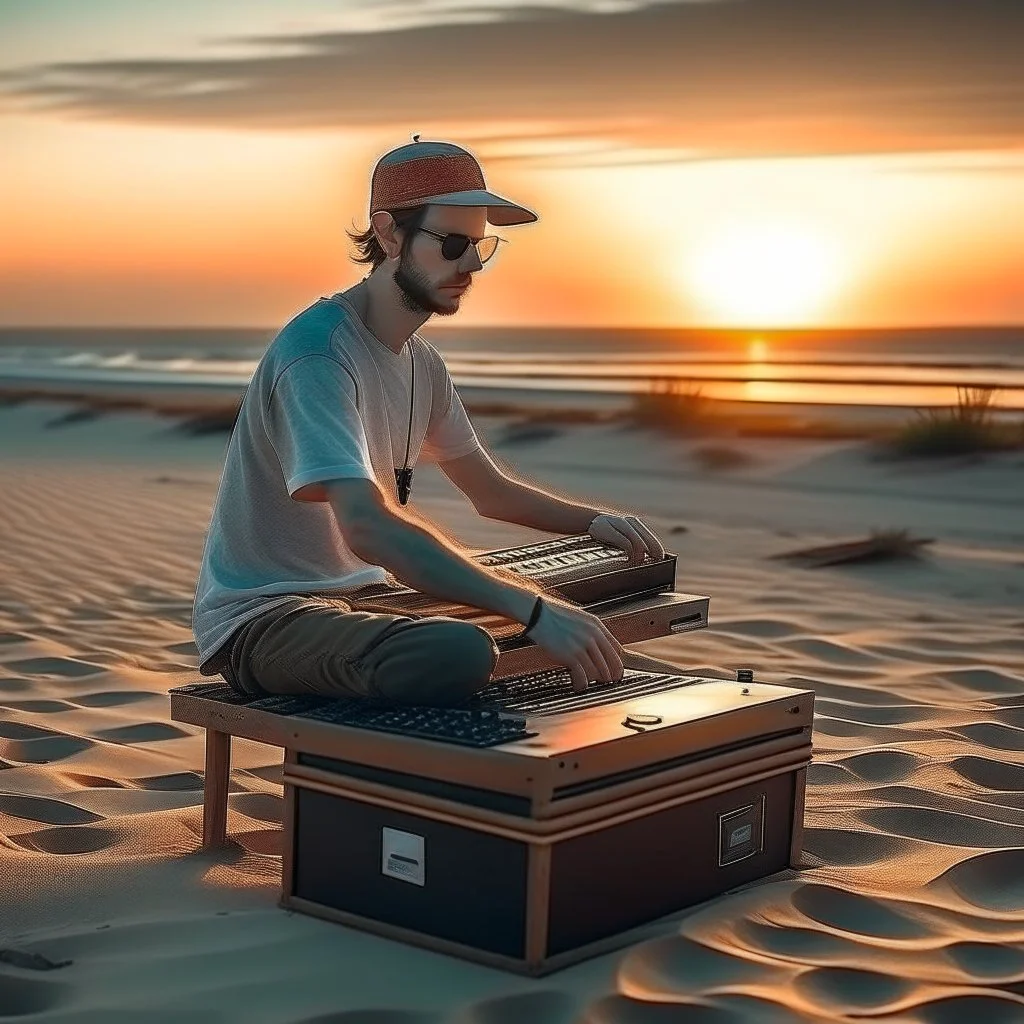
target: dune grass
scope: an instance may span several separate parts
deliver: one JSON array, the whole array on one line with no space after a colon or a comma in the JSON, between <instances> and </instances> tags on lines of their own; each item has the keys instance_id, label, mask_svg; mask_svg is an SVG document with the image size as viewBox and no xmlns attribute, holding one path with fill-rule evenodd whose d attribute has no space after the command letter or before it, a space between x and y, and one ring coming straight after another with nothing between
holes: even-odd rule
<instances>
[{"instance_id":1,"label":"dune grass","mask_svg":"<svg viewBox=\"0 0 1024 1024\"><path fill-rule=\"evenodd\" d=\"M707 397L692 379L651 378L648 390L630 395L626 407L613 408L549 405L466 397L466 406L473 416L513 417L516 432L539 434L539 427L614 424L627 428L645 428L681 438L783 439L867 441L878 458L950 456L1024 448L1024 419L1009 423L992 415L992 388L960 388L956 407L918 411L914 420L899 427L847 418L839 408L834 414L725 402ZM51 425L64 426L102 414L126 411L146 411L178 421L177 429L191 434L231 433L241 404L236 396L212 396L201 401L173 396L71 393L60 388L0 388L0 408L45 400L83 409L59 416ZM739 462L714 452L707 458L712 468L727 468L726 462Z\"/></svg>"},{"instance_id":2,"label":"dune grass","mask_svg":"<svg viewBox=\"0 0 1024 1024\"><path fill-rule=\"evenodd\" d=\"M862 440L882 433L878 425L845 421L840 410L833 416L778 410L769 406L761 407L754 403L729 403L707 397L699 384L680 378L653 378L648 391L634 394L630 406L616 417L628 426L641 427L683 437L720 436L729 435L735 438L799 438L809 440Z\"/></svg>"},{"instance_id":3,"label":"dune grass","mask_svg":"<svg viewBox=\"0 0 1024 1024\"><path fill-rule=\"evenodd\" d=\"M1024 432L1020 427L997 422L992 414L992 400L997 389L989 387L958 388L956 406L916 411L913 419L893 433L877 441L877 452L880 456L894 458L928 458L994 452L1019 447L1024 443Z\"/></svg>"},{"instance_id":4,"label":"dune grass","mask_svg":"<svg viewBox=\"0 0 1024 1024\"><path fill-rule=\"evenodd\" d=\"M688 380L679 378L652 378L649 391L636 393L624 418L633 425L657 429L677 434L692 434L705 433L718 425L708 400L702 393L702 388Z\"/></svg>"}]
</instances>

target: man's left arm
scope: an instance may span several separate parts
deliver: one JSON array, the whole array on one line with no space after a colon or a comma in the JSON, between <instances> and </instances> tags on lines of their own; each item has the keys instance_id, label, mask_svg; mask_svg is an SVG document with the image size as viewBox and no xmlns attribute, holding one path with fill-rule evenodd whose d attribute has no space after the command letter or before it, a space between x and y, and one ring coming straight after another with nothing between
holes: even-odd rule
<instances>
[{"instance_id":1,"label":"man's left arm","mask_svg":"<svg viewBox=\"0 0 1024 1024\"><path fill-rule=\"evenodd\" d=\"M564 499L512 477L497 466L483 447L458 458L439 463L439 467L467 497L481 516L553 533L572 535L588 533L596 539L630 553L632 561L640 562L646 554L653 558L664 557L664 549L657 537L639 518L631 514L602 509Z\"/></svg>"}]
</instances>

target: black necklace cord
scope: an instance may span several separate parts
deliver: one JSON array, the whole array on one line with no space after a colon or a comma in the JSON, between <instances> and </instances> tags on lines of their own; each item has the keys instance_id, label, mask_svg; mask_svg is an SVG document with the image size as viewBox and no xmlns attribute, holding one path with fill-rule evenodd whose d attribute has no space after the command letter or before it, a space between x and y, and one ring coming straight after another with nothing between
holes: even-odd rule
<instances>
[{"instance_id":1,"label":"black necklace cord","mask_svg":"<svg viewBox=\"0 0 1024 1024\"><path fill-rule=\"evenodd\" d=\"M399 503L403 506L407 504L411 491L412 478L413 472L408 465L411 446L411 429L414 409L415 381L415 360L411 338L408 341L412 368L411 372L409 424L407 439L407 449L403 469L394 469L396 480L397 492Z\"/></svg>"},{"instance_id":2,"label":"black necklace cord","mask_svg":"<svg viewBox=\"0 0 1024 1024\"><path fill-rule=\"evenodd\" d=\"M413 415L414 404L415 372L415 360L412 345L411 337L408 342L410 351L411 371L410 396L410 408L407 441L407 449L403 468L408 469L408 463L410 451L411 439L411 430Z\"/></svg>"}]
</instances>

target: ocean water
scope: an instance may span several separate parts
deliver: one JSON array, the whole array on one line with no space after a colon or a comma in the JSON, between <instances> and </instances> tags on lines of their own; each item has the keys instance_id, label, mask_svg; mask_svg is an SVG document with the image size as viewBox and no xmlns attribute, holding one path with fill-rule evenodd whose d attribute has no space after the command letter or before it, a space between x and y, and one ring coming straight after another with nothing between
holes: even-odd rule
<instances>
[{"instance_id":1,"label":"ocean water","mask_svg":"<svg viewBox=\"0 0 1024 1024\"><path fill-rule=\"evenodd\" d=\"M432 327L429 323L421 333L444 354L452 376L460 387L609 394L645 391L671 379L708 397L753 402L896 406L939 406L955 404L962 388L992 388L992 406L1009 411L1024 410L1024 327L763 331L749 330ZM244 388L275 329L102 329L0 328L0 387L7 389L42 381L180 386L233 390Z\"/></svg>"}]
</instances>

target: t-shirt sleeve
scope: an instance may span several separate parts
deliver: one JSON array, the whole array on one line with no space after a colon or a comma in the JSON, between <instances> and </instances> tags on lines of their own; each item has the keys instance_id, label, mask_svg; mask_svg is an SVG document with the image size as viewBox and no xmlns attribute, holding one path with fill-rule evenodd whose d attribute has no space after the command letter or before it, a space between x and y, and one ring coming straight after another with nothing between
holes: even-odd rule
<instances>
[{"instance_id":1,"label":"t-shirt sleeve","mask_svg":"<svg viewBox=\"0 0 1024 1024\"><path fill-rule=\"evenodd\" d=\"M375 480L366 437L358 410L356 382L349 371L336 359L321 354L309 354L296 359L283 368L274 379L264 409L264 421L268 437L278 459L289 495L293 497L304 486L333 479L358 477Z\"/></svg>"},{"instance_id":2,"label":"t-shirt sleeve","mask_svg":"<svg viewBox=\"0 0 1024 1024\"><path fill-rule=\"evenodd\" d=\"M419 461L430 463L442 462L462 456L482 447L446 367L441 359L437 358L434 370L436 376L429 424L420 452Z\"/></svg>"}]
</instances>

